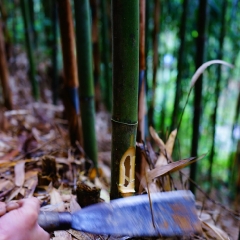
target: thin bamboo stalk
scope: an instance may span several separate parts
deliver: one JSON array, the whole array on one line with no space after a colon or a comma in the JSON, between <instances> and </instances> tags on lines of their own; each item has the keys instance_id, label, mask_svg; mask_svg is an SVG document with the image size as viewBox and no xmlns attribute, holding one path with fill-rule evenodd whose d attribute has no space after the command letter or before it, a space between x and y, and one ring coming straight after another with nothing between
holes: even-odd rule
<instances>
[{"instance_id":1,"label":"thin bamboo stalk","mask_svg":"<svg viewBox=\"0 0 240 240\"><path fill-rule=\"evenodd\" d=\"M102 0L100 1L101 7L101 25L102 45L102 57L104 68L104 77L103 75L104 81L105 90L104 93L104 102L108 111L111 112L112 108L112 82L110 70L109 66L110 60L110 46L108 34L108 23L107 4L107 0Z\"/></svg>"},{"instance_id":2,"label":"thin bamboo stalk","mask_svg":"<svg viewBox=\"0 0 240 240\"><path fill-rule=\"evenodd\" d=\"M145 55L145 16L146 12L145 8L146 4L146 0L141 0L139 1L140 13L140 22L139 53L139 84L138 105L138 117L137 138L137 142L142 142L145 138L145 117L146 109L145 88L145 70L146 66L145 61L146 60ZM141 151L138 147L136 153L136 185L136 189L139 189L139 180L143 178L145 173L146 163Z\"/></svg>"},{"instance_id":3,"label":"thin bamboo stalk","mask_svg":"<svg viewBox=\"0 0 240 240\"><path fill-rule=\"evenodd\" d=\"M67 117L69 124L69 131L71 143L73 145L75 145L77 140L82 145L81 131L80 116L80 112L78 91L78 80L77 65L75 53L75 48L73 22L71 8L69 0L58 0L58 10L60 29L62 46L62 50L64 70L64 94L65 96L64 101L65 109Z\"/></svg>"},{"instance_id":4,"label":"thin bamboo stalk","mask_svg":"<svg viewBox=\"0 0 240 240\"><path fill-rule=\"evenodd\" d=\"M158 47L159 39L160 18L160 0L155 0L154 7L154 21L153 40L153 71L152 90L152 98L148 113L148 117L149 123L150 126L154 126L154 118L153 120L154 115L155 101L155 96L157 81L157 72L159 61Z\"/></svg>"},{"instance_id":5,"label":"thin bamboo stalk","mask_svg":"<svg viewBox=\"0 0 240 240\"><path fill-rule=\"evenodd\" d=\"M0 19L0 77L2 88L4 103L4 105L7 109L12 110L13 108L12 95L9 84L9 75L8 68L5 51L4 42L4 38L2 28L2 23Z\"/></svg>"},{"instance_id":6,"label":"thin bamboo stalk","mask_svg":"<svg viewBox=\"0 0 240 240\"><path fill-rule=\"evenodd\" d=\"M217 114L218 110L220 93L221 93L222 71L221 65L217 65L217 76L215 89L214 100L214 108L212 116L212 144L209 156L209 164L208 179L211 187L212 183L212 171L214 159L215 151L215 138L216 132ZM227 0L223 0L222 6L221 17L221 28L219 36L219 47L217 59L223 59L223 52L224 42L226 31L226 23L225 23L227 8Z\"/></svg>"},{"instance_id":7,"label":"thin bamboo stalk","mask_svg":"<svg viewBox=\"0 0 240 240\"><path fill-rule=\"evenodd\" d=\"M93 161L95 167L97 168L97 147L95 127L95 117L94 94L93 67L92 43L91 38L91 32L90 11L89 0L74 0L75 16L76 32L77 46L77 50L78 70L80 82L80 96L81 114L83 130L83 135L84 149L89 158Z\"/></svg>"},{"instance_id":8,"label":"thin bamboo stalk","mask_svg":"<svg viewBox=\"0 0 240 240\"><path fill-rule=\"evenodd\" d=\"M90 0L90 3L92 15L92 39L93 59L93 69L94 83L95 103L96 111L99 111L100 107L101 98L100 83L100 58L101 60L100 51L99 32L99 14L98 5L99 5L97 0Z\"/></svg>"},{"instance_id":9,"label":"thin bamboo stalk","mask_svg":"<svg viewBox=\"0 0 240 240\"><path fill-rule=\"evenodd\" d=\"M58 63L57 59L58 47L58 43L57 39L58 31L57 32L58 26L57 6L55 0L53 0L52 3L52 32L53 30L52 35L53 35L52 40L52 45L51 43L52 49L52 72L52 91L53 97L52 95L53 102L55 105L57 104L59 88L58 71Z\"/></svg>"},{"instance_id":10,"label":"thin bamboo stalk","mask_svg":"<svg viewBox=\"0 0 240 240\"><path fill-rule=\"evenodd\" d=\"M183 2L182 9L181 22L179 31L179 35L180 45L178 51L177 69L178 75L177 73L176 86L174 104L172 115L171 131L172 130L173 130L177 127L178 119L179 121L180 109L180 101L182 93L181 87L182 77L183 67L184 57L185 43L186 27L187 23L188 3L189 0L184 0Z\"/></svg>"},{"instance_id":11,"label":"thin bamboo stalk","mask_svg":"<svg viewBox=\"0 0 240 240\"><path fill-rule=\"evenodd\" d=\"M33 55L33 42L30 25L29 8L29 4L28 6L27 0L21 0L21 7L23 18L25 31L25 35L26 47L28 57L29 65L29 71L32 88L32 90L33 96L35 100L39 100L39 95L40 95L39 91L39 87L36 78L36 70L35 61Z\"/></svg>"},{"instance_id":12,"label":"thin bamboo stalk","mask_svg":"<svg viewBox=\"0 0 240 240\"><path fill-rule=\"evenodd\" d=\"M12 39L11 39L9 31L7 27L7 21L9 17L9 11L6 10L5 6L3 1L0 1L0 12L2 23L2 30L4 38L5 52L6 60L8 61L12 55Z\"/></svg>"},{"instance_id":13,"label":"thin bamboo stalk","mask_svg":"<svg viewBox=\"0 0 240 240\"><path fill-rule=\"evenodd\" d=\"M202 90L203 80L202 75L201 75L195 85L194 90L194 106L193 121L192 126L193 124L193 130L191 146L191 156L197 156L198 154L198 146L200 134L199 127L200 129L200 122L202 103ZM205 52L205 32L207 20L207 4L208 0L199 0L198 24L198 33L199 33L196 44L196 62L195 60L196 69L203 64L204 60ZM190 167L190 178L194 181L196 180L197 168L197 163L193 163ZM195 193L195 186L191 181L190 184L190 190Z\"/></svg>"}]
</instances>

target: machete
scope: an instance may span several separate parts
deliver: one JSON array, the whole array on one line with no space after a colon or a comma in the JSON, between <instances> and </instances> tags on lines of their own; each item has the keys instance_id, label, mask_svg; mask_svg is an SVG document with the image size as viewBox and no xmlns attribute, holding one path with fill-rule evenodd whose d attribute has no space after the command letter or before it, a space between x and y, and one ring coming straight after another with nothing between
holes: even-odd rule
<instances>
[{"instance_id":1,"label":"machete","mask_svg":"<svg viewBox=\"0 0 240 240\"><path fill-rule=\"evenodd\" d=\"M94 234L120 236L162 236L166 237L175 236L188 236L192 234L201 232L201 225L196 212L194 197L190 191L180 190L181 191L176 191L160 193L154 193L150 194L151 203L148 195L141 195L113 200L109 203L100 203L89 206L77 211L72 214L67 212L57 213L59 212L40 212L38 222L41 227L48 231L73 229Z\"/></svg>"}]
</instances>

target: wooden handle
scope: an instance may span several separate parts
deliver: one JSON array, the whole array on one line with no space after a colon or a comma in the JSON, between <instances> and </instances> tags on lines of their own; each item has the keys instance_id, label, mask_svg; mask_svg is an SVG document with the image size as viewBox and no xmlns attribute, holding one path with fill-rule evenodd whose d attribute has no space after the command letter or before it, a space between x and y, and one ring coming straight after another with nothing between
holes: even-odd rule
<instances>
[{"instance_id":1,"label":"wooden handle","mask_svg":"<svg viewBox=\"0 0 240 240\"><path fill-rule=\"evenodd\" d=\"M72 217L71 213L67 212L61 212L63 213L55 212L40 212L38 219L38 224L46 231L51 232L49 231L60 230L66 230L71 228L72 221Z\"/></svg>"}]
</instances>

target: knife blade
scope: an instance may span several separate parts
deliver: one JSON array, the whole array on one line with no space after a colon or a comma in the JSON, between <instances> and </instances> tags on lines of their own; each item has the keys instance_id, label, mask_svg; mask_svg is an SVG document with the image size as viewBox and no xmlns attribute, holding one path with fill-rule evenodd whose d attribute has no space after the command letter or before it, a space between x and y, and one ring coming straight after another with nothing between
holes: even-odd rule
<instances>
[{"instance_id":1,"label":"knife blade","mask_svg":"<svg viewBox=\"0 0 240 240\"><path fill-rule=\"evenodd\" d=\"M148 195L141 195L113 200L109 203L101 203L92 205L82 209L72 214L67 212L62 213L54 212L41 212L39 216L39 225L46 230L50 231L55 230L65 230L70 228L81 231L96 234L105 234L119 236L161 236L165 237L176 236L188 236L192 234L201 232L201 224L196 212L194 196L190 191L181 190L179 191L175 191L160 193L153 193L150 195L151 201L151 207Z\"/></svg>"}]
</instances>

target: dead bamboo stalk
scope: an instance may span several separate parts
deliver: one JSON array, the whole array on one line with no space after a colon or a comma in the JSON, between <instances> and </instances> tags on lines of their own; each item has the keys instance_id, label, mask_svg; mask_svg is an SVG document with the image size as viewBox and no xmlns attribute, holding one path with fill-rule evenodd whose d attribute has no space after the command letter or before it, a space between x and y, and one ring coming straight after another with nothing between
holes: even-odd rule
<instances>
[{"instance_id":1,"label":"dead bamboo stalk","mask_svg":"<svg viewBox=\"0 0 240 240\"><path fill-rule=\"evenodd\" d=\"M12 95L9 84L9 76L8 67L7 63L5 50L4 43L4 39L1 19L0 22L0 78L3 92L4 104L4 105L7 109L12 110L13 108Z\"/></svg>"},{"instance_id":2,"label":"dead bamboo stalk","mask_svg":"<svg viewBox=\"0 0 240 240\"><path fill-rule=\"evenodd\" d=\"M146 112L145 86L145 68L146 70L145 61L145 12L146 0L140 0L139 2L140 16L140 21L139 48L139 80L138 113L138 117L137 138L137 142L142 142L143 139L144 141L145 136L144 125L145 127L145 122L144 120ZM137 175L135 179L136 179L136 191L137 189L138 191L140 182L138 181L141 179L145 176L146 161L140 149L138 147L136 150L136 173Z\"/></svg>"},{"instance_id":3,"label":"dead bamboo stalk","mask_svg":"<svg viewBox=\"0 0 240 240\"><path fill-rule=\"evenodd\" d=\"M60 28L62 48L63 61L64 69L64 102L67 118L69 122L69 132L70 136L71 144L74 145L78 142L82 145L81 129L80 118L80 112L78 90L79 85L78 80L77 65L75 53L75 42L72 13L70 4L69 0L58 0L58 11Z\"/></svg>"}]
</instances>

